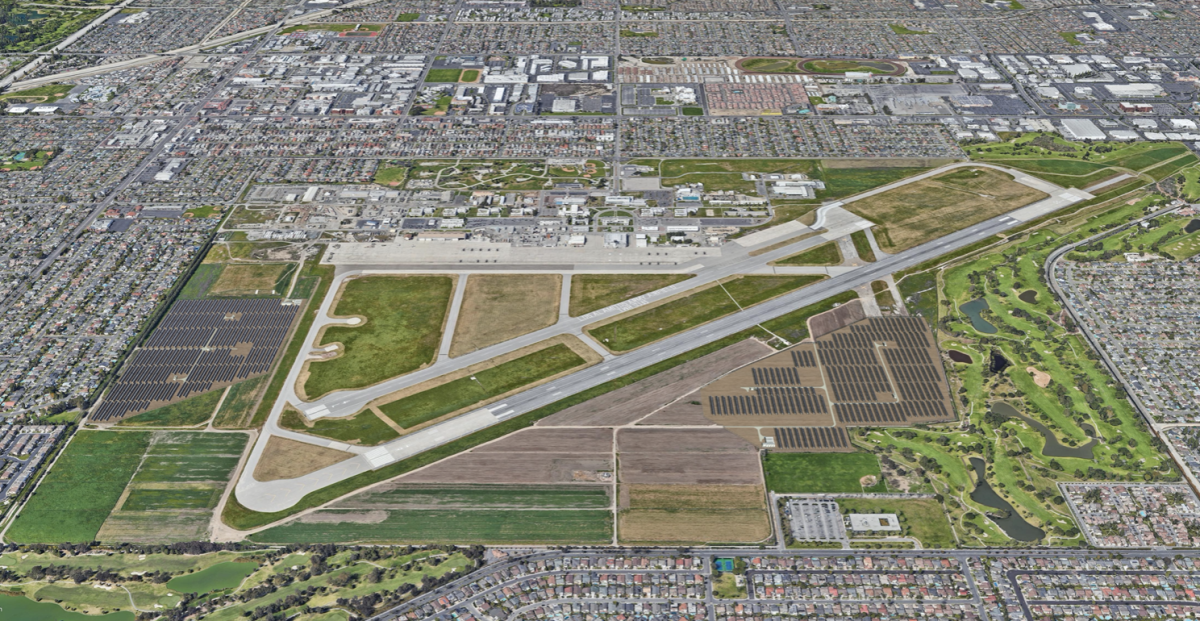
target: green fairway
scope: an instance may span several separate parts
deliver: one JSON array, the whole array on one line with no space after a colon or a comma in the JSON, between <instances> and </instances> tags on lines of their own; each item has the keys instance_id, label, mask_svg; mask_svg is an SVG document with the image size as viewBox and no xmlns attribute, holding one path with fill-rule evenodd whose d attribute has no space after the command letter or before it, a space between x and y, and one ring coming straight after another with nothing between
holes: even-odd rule
<instances>
[{"instance_id":1,"label":"green fairway","mask_svg":"<svg viewBox=\"0 0 1200 621\"><path fill-rule=\"evenodd\" d=\"M370 446L382 443L399 437L399 433L384 422L370 410L365 410L347 418L324 418L314 421L311 427L305 426L302 414L292 408L284 409L279 422L280 426L286 429L350 443Z\"/></svg>"},{"instance_id":2,"label":"green fairway","mask_svg":"<svg viewBox=\"0 0 1200 621\"><path fill-rule=\"evenodd\" d=\"M836 242L829 242L800 253L786 257L773 263L777 265L795 266L822 266L839 265L844 261Z\"/></svg>"},{"instance_id":3,"label":"green fairway","mask_svg":"<svg viewBox=\"0 0 1200 621\"><path fill-rule=\"evenodd\" d=\"M0 593L0 609L13 620L31 621L134 621L135 617L133 612L127 611L117 612L101 615L89 615L72 611L65 611L60 605L50 602L36 602L26 597Z\"/></svg>"},{"instance_id":4,"label":"green fairway","mask_svg":"<svg viewBox=\"0 0 1200 621\"><path fill-rule=\"evenodd\" d=\"M750 275L737 277L729 281L662 304L610 323L586 328L588 333L613 351L628 351L718 318L821 280L823 276L773 276Z\"/></svg>"},{"instance_id":5,"label":"green fairway","mask_svg":"<svg viewBox=\"0 0 1200 621\"><path fill-rule=\"evenodd\" d=\"M880 480L881 473L877 458L872 454L863 452L847 453L790 453L768 452L762 461L768 489L777 493L838 493L887 492L886 484ZM869 487L861 486L860 479L865 476L876 476L877 485Z\"/></svg>"},{"instance_id":6,"label":"green fairway","mask_svg":"<svg viewBox=\"0 0 1200 621\"><path fill-rule=\"evenodd\" d=\"M326 361L314 361L308 364L309 376L303 387L308 399L315 399L335 390L365 387L415 370L433 361L440 343L442 329L454 288L453 279L445 276L371 276L347 281L333 314L340 316L360 316L365 320L361 325L350 327L332 326L325 329L317 347L341 342L343 352L339 357Z\"/></svg>"},{"instance_id":7,"label":"green fairway","mask_svg":"<svg viewBox=\"0 0 1200 621\"><path fill-rule=\"evenodd\" d=\"M262 543L389 543L517 544L521 543L555 545L560 544L582 545L609 543L612 537L612 513L607 510L388 510L386 519L376 523L353 521L362 511L322 510L316 514L320 520L306 523L302 519L251 535L250 540ZM337 516L345 516L346 521L336 521Z\"/></svg>"},{"instance_id":8,"label":"green fairway","mask_svg":"<svg viewBox=\"0 0 1200 621\"><path fill-rule=\"evenodd\" d=\"M956 548L956 540L945 511L939 503L933 500L851 499L838 499L838 504L843 513L896 513L900 519L902 528L901 535L916 537L925 548Z\"/></svg>"},{"instance_id":9,"label":"green fairway","mask_svg":"<svg viewBox=\"0 0 1200 621\"><path fill-rule=\"evenodd\" d=\"M177 427L194 426L206 422L212 415L225 389L216 389L183 400L178 402L123 419L117 425L122 426L138 426Z\"/></svg>"},{"instance_id":10,"label":"green fairway","mask_svg":"<svg viewBox=\"0 0 1200 621\"><path fill-rule=\"evenodd\" d=\"M379 406L380 410L398 425L408 429L450 413L470 407L485 400L583 365L586 361L564 344L558 344L476 373L472 376L461 378L416 394Z\"/></svg>"},{"instance_id":11,"label":"green fairway","mask_svg":"<svg viewBox=\"0 0 1200 621\"><path fill-rule=\"evenodd\" d=\"M571 277L570 308L570 316L577 317L694 277L690 274L576 274Z\"/></svg>"},{"instance_id":12,"label":"green fairway","mask_svg":"<svg viewBox=\"0 0 1200 621\"><path fill-rule=\"evenodd\" d=\"M92 542L133 475L151 438L151 432L115 432L82 430L77 433L43 481L34 492L7 534L11 541L33 543Z\"/></svg>"},{"instance_id":13,"label":"green fairway","mask_svg":"<svg viewBox=\"0 0 1200 621\"><path fill-rule=\"evenodd\" d=\"M258 568L258 564L253 562L225 562L207 568L202 571L177 577L167 582L167 588L179 593L195 593L200 594L237 587L245 578L255 572Z\"/></svg>"}]
</instances>

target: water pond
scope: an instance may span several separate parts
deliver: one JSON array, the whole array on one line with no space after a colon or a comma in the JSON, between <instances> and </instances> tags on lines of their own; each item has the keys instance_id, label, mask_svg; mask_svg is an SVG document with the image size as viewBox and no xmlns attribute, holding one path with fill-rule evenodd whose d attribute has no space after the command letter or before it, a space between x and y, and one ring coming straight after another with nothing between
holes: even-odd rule
<instances>
[{"instance_id":1,"label":"water pond","mask_svg":"<svg viewBox=\"0 0 1200 621\"><path fill-rule=\"evenodd\" d=\"M973 363L973 359L967 353L951 349L946 351L953 362L969 364Z\"/></svg>"},{"instance_id":2,"label":"water pond","mask_svg":"<svg viewBox=\"0 0 1200 621\"><path fill-rule=\"evenodd\" d=\"M1038 293L1034 290L1025 290L1017 296L1023 302L1030 304L1036 303Z\"/></svg>"},{"instance_id":3,"label":"water pond","mask_svg":"<svg viewBox=\"0 0 1200 621\"><path fill-rule=\"evenodd\" d=\"M1094 438L1084 445L1073 447L1061 444L1053 432L1044 424L1022 413L1010 404L1003 402L996 402L991 405L992 410L996 413L1007 418L1019 418L1039 432L1045 438L1045 445L1042 452L1049 457L1069 457L1093 460L1093 448L1098 441Z\"/></svg>"},{"instance_id":4,"label":"water pond","mask_svg":"<svg viewBox=\"0 0 1200 621\"><path fill-rule=\"evenodd\" d=\"M1020 541L1029 542L1041 539L1045 536L1045 531L1029 523L1015 511L1011 505L997 494L986 480L985 475L985 462L977 457L971 457L970 461L976 472L977 482L975 489L970 494L971 499L983 505L996 509L998 513L1007 514L1003 517L999 517L994 513L989 514L990 519L994 522L1011 538Z\"/></svg>"},{"instance_id":5,"label":"water pond","mask_svg":"<svg viewBox=\"0 0 1200 621\"><path fill-rule=\"evenodd\" d=\"M964 304L960 306L960 310L970 318L972 325L976 331L986 334L994 334L998 332L997 328L993 324L982 318L981 312L989 307L985 298L980 298Z\"/></svg>"},{"instance_id":6,"label":"water pond","mask_svg":"<svg viewBox=\"0 0 1200 621\"><path fill-rule=\"evenodd\" d=\"M24 621L134 621L135 617L132 612L116 612L103 615L86 615L78 612L66 611L60 606L51 602L39 602L20 596L0 594L0 619L10 619Z\"/></svg>"}]
</instances>

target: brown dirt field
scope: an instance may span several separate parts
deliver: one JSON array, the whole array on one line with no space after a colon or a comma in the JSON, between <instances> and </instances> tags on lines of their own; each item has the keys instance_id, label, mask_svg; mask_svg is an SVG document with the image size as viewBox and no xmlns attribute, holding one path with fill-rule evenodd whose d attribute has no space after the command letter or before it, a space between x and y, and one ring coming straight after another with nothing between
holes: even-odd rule
<instances>
[{"instance_id":1,"label":"brown dirt field","mask_svg":"<svg viewBox=\"0 0 1200 621\"><path fill-rule=\"evenodd\" d=\"M628 424L739 367L764 357L776 351L759 341L748 339L617 390L563 410L540 421L535 425L543 427L564 426L607 426Z\"/></svg>"},{"instance_id":2,"label":"brown dirt field","mask_svg":"<svg viewBox=\"0 0 1200 621\"><path fill-rule=\"evenodd\" d=\"M287 264L230 264L226 266L217 280L212 286L212 293L240 292L260 290L265 291L272 291L277 280L287 267Z\"/></svg>"},{"instance_id":3,"label":"brown dirt field","mask_svg":"<svg viewBox=\"0 0 1200 621\"><path fill-rule=\"evenodd\" d=\"M1048 386L1052 380L1051 375L1031 366L1026 368L1026 371L1030 373L1033 377L1034 383L1038 386L1044 388Z\"/></svg>"},{"instance_id":4,"label":"brown dirt field","mask_svg":"<svg viewBox=\"0 0 1200 621\"><path fill-rule=\"evenodd\" d=\"M828 311L810 317L807 322L810 334L810 339L816 339L857 322L865 318L866 314L861 301L856 299Z\"/></svg>"},{"instance_id":5,"label":"brown dirt field","mask_svg":"<svg viewBox=\"0 0 1200 621\"><path fill-rule=\"evenodd\" d=\"M253 473L255 479L263 482L286 479L297 478L353 457L350 453L272 435Z\"/></svg>"},{"instance_id":6,"label":"brown dirt field","mask_svg":"<svg viewBox=\"0 0 1200 621\"><path fill-rule=\"evenodd\" d=\"M555 274L472 274L468 279L449 354L453 358L553 325L558 319L562 275Z\"/></svg>"},{"instance_id":7,"label":"brown dirt field","mask_svg":"<svg viewBox=\"0 0 1200 621\"><path fill-rule=\"evenodd\" d=\"M623 543L752 543L765 540L771 535L766 510L697 511L632 510L621 513L618 520L619 539Z\"/></svg>"},{"instance_id":8,"label":"brown dirt field","mask_svg":"<svg viewBox=\"0 0 1200 621\"><path fill-rule=\"evenodd\" d=\"M760 510L765 508L765 491L762 485L622 485L620 491L620 508L640 510L652 509L669 510L708 510L718 506L721 510L756 509Z\"/></svg>"},{"instance_id":9,"label":"brown dirt field","mask_svg":"<svg viewBox=\"0 0 1200 621\"><path fill-rule=\"evenodd\" d=\"M1018 183L1008 174L985 168L961 168L940 175L846 204L847 210L879 224L875 231L877 240L885 251L898 252L1048 197L1044 192Z\"/></svg>"},{"instance_id":10,"label":"brown dirt field","mask_svg":"<svg viewBox=\"0 0 1200 621\"><path fill-rule=\"evenodd\" d=\"M673 403L668 405L638 422L638 425L713 425L713 422L705 418L699 389L685 395Z\"/></svg>"},{"instance_id":11,"label":"brown dirt field","mask_svg":"<svg viewBox=\"0 0 1200 621\"><path fill-rule=\"evenodd\" d=\"M612 454L612 430L608 428L566 429L533 427L522 430L496 441L474 449L474 453L524 452L591 453Z\"/></svg>"},{"instance_id":12,"label":"brown dirt field","mask_svg":"<svg viewBox=\"0 0 1200 621\"><path fill-rule=\"evenodd\" d=\"M381 523L387 519L388 512L380 510L371 511L338 513L328 512L315 512L304 515L298 521L302 523L323 523L327 524L348 523L373 524Z\"/></svg>"},{"instance_id":13,"label":"brown dirt field","mask_svg":"<svg viewBox=\"0 0 1200 621\"><path fill-rule=\"evenodd\" d=\"M668 454L683 453L743 453L756 454L758 449L724 428L702 429L658 429L634 427L618 430L618 450L622 455L630 453Z\"/></svg>"},{"instance_id":14,"label":"brown dirt field","mask_svg":"<svg viewBox=\"0 0 1200 621\"><path fill-rule=\"evenodd\" d=\"M419 471L397 478L397 483L511 483L515 484L568 483L575 481L574 472L613 471L613 465L610 457L591 456L583 457L569 453L463 453Z\"/></svg>"},{"instance_id":15,"label":"brown dirt field","mask_svg":"<svg viewBox=\"0 0 1200 621\"><path fill-rule=\"evenodd\" d=\"M619 479L622 484L637 484L722 485L756 485L761 483L759 459L756 452L712 454L696 453L668 453L664 454L642 453L619 454Z\"/></svg>"}]
</instances>

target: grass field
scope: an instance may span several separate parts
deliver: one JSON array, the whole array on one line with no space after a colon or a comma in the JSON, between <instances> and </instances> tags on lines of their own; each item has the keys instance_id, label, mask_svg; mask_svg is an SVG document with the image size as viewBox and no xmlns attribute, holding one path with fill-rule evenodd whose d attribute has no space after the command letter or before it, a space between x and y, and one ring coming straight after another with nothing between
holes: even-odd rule
<instances>
[{"instance_id":1,"label":"grass field","mask_svg":"<svg viewBox=\"0 0 1200 621\"><path fill-rule=\"evenodd\" d=\"M267 380L267 376L248 379L231 386L225 399L213 420L213 427L232 429L243 428L249 425L259 393Z\"/></svg>"},{"instance_id":2,"label":"grass field","mask_svg":"<svg viewBox=\"0 0 1200 621\"><path fill-rule=\"evenodd\" d=\"M206 263L198 266L180 292L177 299L192 300L203 299L213 285L220 277L226 265L222 263ZM216 252L216 247L207 254L205 260Z\"/></svg>"},{"instance_id":3,"label":"grass field","mask_svg":"<svg viewBox=\"0 0 1200 621\"><path fill-rule=\"evenodd\" d=\"M956 548L956 541L944 508L934 500L850 499L838 499L838 504L843 513L896 513L901 520L902 535L916 537L927 548Z\"/></svg>"},{"instance_id":4,"label":"grass field","mask_svg":"<svg viewBox=\"0 0 1200 621\"><path fill-rule=\"evenodd\" d=\"M223 295L257 293L280 294L284 292L279 290L279 282L285 273L291 273L295 265L284 263L269 263L255 264L228 264L210 290L213 295ZM288 281L284 281L284 287Z\"/></svg>"},{"instance_id":5,"label":"grass field","mask_svg":"<svg viewBox=\"0 0 1200 621\"><path fill-rule=\"evenodd\" d=\"M15 542L38 543L88 542L93 540L133 475L151 438L150 432L112 432L80 430L75 436L33 494L8 532L6 537Z\"/></svg>"},{"instance_id":6,"label":"grass field","mask_svg":"<svg viewBox=\"0 0 1200 621\"><path fill-rule=\"evenodd\" d=\"M1047 197L1046 193L1015 182L1010 175L995 170L963 168L846 204L848 210L877 224L875 235L882 249L893 252L901 251Z\"/></svg>"},{"instance_id":7,"label":"grass field","mask_svg":"<svg viewBox=\"0 0 1200 621\"><path fill-rule=\"evenodd\" d=\"M557 274L472 274L467 279L463 300L456 324L449 355L453 358L550 326L557 322L562 276Z\"/></svg>"},{"instance_id":8,"label":"grass field","mask_svg":"<svg viewBox=\"0 0 1200 621\"><path fill-rule=\"evenodd\" d=\"M530 543L547 544L598 544L612 541L612 513L607 510L549 510L404 510L388 511L382 521L359 522L338 520L362 519L363 511L341 510L322 510L314 514L317 519L305 518L251 535L248 539L261 543L338 543L361 542L436 543L473 544L477 543L504 544Z\"/></svg>"},{"instance_id":9,"label":"grass field","mask_svg":"<svg viewBox=\"0 0 1200 621\"><path fill-rule=\"evenodd\" d=\"M338 342L342 344L343 354L333 360L309 362L307 380L303 382L305 396L310 400L340 389L360 388L413 371L433 361L437 353L443 325L453 291L453 279L445 276L376 276L354 279L346 282L333 313L340 316L360 316L365 318L364 324L352 327L332 326L325 329L317 346Z\"/></svg>"},{"instance_id":10,"label":"grass field","mask_svg":"<svg viewBox=\"0 0 1200 621\"><path fill-rule=\"evenodd\" d=\"M790 453L768 452L762 461L768 489L777 493L860 493L865 492L882 493L887 491L886 483L882 482L879 463L875 455L863 452L847 453ZM866 489L859 483L864 476L874 476L879 483Z\"/></svg>"},{"instance_id":11,"label":"grass field","mask_svg":"<svg viewBox=\"0 0 1200 621\"><path fill-rule=\"evenodd\" d=\"M750 275L737 277L719 286L714 286L658 305L612 322L587 327L587 332L612 351L628 351L737 311L744 308L770 299L820 280L822 276L770 276Z\"/></svg>"},{"instance_id":12,"label":"grass field","mask_svg":"<svg viewBox=\"0 0 1200 621\"><path fill-rule=\"evenodd\" d=\"M558 344L479 372L474 375L449 382L428 390L379 406L379 410L404 429L411 429L421 424L462 409L471 407L493 397L575 368L587 362L566 345Z\"/></svg>"},{"instance_id":13,"label":"grass field","mask_svg":"<svg viewBox=\"0 0 1200 621\"><path fill-rule=\"evenodd\" d=\"M225 389L215 389L168 405L123 419L118 422L118 426L134 427L141 426L168 427L186 427L198 425L205 422L211 417Z\"/></svg>"},{"instance_id":14,"label":"grass field","mask_svg":"<svg viewBox=\"0 0 1200 621\"><path fill-rule=\"evenodd\" d=\"M877 258L865 231L856 231L851 234L851 240L859 257L868 262L875 262Z\"/></svg>"},{"instance_id":15,"label":"grass field","mask_svg":"<svg viewBox=\"0 0 1200 621\"><path fill-rule=\"evenodd\" d=\"M176 486L169 488L161 488L141 487L131 490L121 507L121 511L145 511L179 509L211 509L215 507L221 494L222 489L214 486L198 486L186 487Z\"/></svg>"},{"instance_id":16,"label":"grass field","mask_svg":"<svg viewBox=\"0 0 1200 621\"><path fill-rule=\"evenodd\" d=\"M973 160L991 162L1019 169L1065 187L1084 188L1114 176L1125 170L1137 171L1152 167L1188 152L1185 146L1179 143L1142 141L1130 143L1106 142L1089 144L1069 141L1053 134L1027 133L1005 142L976 145L970 145L964 148Z\"/></svg>"},{"instance_id":17,"label":"grass field","mask_svg":"<svg viewBox=\"0 0 1200 621\"><path fill-rule=\"evenodd\" d=\"M289 406L281 415L279 423L282 428L359 445L375 445L398 438L400 434L370 410L365 410L347 418L323 418L312 422L311 426L306 426L302 414Z\"/></svg>"},{"instance_id":18,"label":"grass field","mask_svg":"<svg viewBox=\"0 0 1200 621\"><path fill-rule=\"evenodd\" d=\"M693 274L578 274L571 277L570 307L569 314L574 318L692 278Z\"/></svg>"},{"instance_id":19,"label":"grass field","mask_svg":"<svg viewBox=\"0 0 1200 621\"><path fill-rule=\"evenodd\" d=\"M444 68L442 69L430 69L426 77L425 82L430 83L455 83L459 81L462 71L462 69Z\"/></svg>"},{"instance_id":20,"label":"grass field","mask_svg":"<svg viewBox=\"0 0 1200 621\"><path fill-rule=\"evenodd\" d=\"M248 440L244 433L182 432L157 432L147 449L145 458L133 479L133 483L180 483L200 481L228 481Z\"/></svg>"},{"instance_id":21,"label":"grass field","mask_svg":"<svg viewBox=\"0 0 1200 621\"><path fill-rule=\"evenodd\" d=\"M772 263L776 265L796 265L803 266L807 265L822 266L839 265L844 261L836 242L829 242L803 252L786 257Z\"/></svg>"}]
</instances>

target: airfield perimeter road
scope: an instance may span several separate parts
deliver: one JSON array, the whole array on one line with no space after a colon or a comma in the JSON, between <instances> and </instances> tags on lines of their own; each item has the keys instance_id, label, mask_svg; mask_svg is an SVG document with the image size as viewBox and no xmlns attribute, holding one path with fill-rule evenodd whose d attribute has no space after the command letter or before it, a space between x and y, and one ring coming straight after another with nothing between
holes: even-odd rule
<instances>
[{"instance_id":1,"label":"airfield perimeter road","mask_svg":"<svg viewBox=\"0 0 1200 621\"><path fill-rule=\"evenodd\" d=\"M276 424L287 398L276 403L235 489L236 499L250 510L273 513L295 505L307 494L360 473L380 468L445 444L508 419L519 416L640 369L745 330L789 312L938 257L1091 197L1084 191L1048 187L1044 181L1036 180L1039 187L1053 190L1048 198L894 255L882 256L879 261L826 279L793 292L632 351L617 356L549 384L511 396L500 403L473 411L375 447L359 447L284 430ZM357 453L356 457L301 477L267 482L256 481L252 475L271 434ZM291 394L301 366L299 359L289 375L284 395ZM325 318L334 292L332 287L319 314ZM316 332L316 325L305 341L309 345ZM971 166L966 162L949 167ZM363 405L381 395L370 396ZM438 369L441 374L453 369ZM365 396L373 395L368 387ZM398 390L387 382L391 391Z\"/></svg>"}]
</instances>

